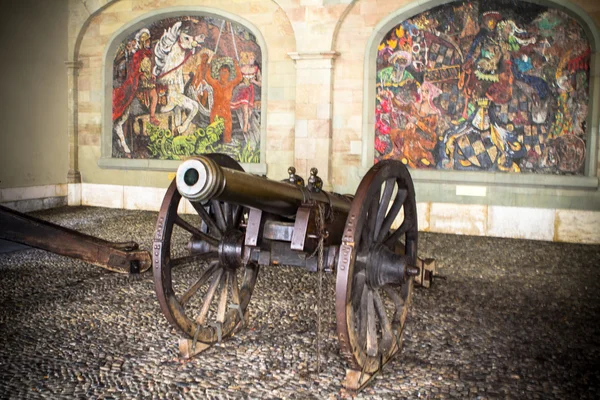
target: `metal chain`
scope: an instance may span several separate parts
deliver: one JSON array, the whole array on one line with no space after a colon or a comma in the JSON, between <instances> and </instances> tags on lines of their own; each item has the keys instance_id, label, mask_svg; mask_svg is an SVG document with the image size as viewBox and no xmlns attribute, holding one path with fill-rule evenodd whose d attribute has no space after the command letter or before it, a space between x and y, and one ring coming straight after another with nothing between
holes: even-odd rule
<instances>
[{"instance_id":1,"label":"metal chain","mask_svg":"<svg viewBox=\"0 0 600 400\"><path fill-rule=\"evenodd\" d=\"M317 227L319 234L317 266L318 280L318 298L316 310L317 316L316 348L317 352L316 369L317 374L320 374L320 365L321 317L322 289L322 284L324 269L324 243L325 235L324 206L322 203L318 203L317 212Z\"/></svg>"}]
</instances>

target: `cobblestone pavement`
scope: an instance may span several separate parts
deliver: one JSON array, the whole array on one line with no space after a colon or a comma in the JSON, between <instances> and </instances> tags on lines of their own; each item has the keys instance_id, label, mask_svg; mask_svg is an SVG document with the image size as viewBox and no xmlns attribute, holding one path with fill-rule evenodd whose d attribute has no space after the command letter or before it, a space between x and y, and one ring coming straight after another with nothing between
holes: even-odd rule
<instances>
[{"instance_id":1,"label":"cobblestone pavement","mask_svg":"<svg viewBox=\"0 0 600 400\"><path fill-rule=\"evenodd\" d=\"M150 272L137 277L114 274L88 264L34 249L0 255L0 398L158 398L247 398L332 399L350 396L340 385L346 368L339 354L334 319L334 275L325 277L324 336L320 357L325 369L319 376L312 372L315 366L317 276L296 268L272 267L262 268L250 307L250 327L188 362L178 358L176 334L160 312ZM600 246L592 246L433 234L420 235L420 255L436 257L441 278L429 289L416 289L407 327L404 349L357 398L460 398L591 399L600 397L600 374L597 366L600 355ZM138 240L144 248L149 248L157 213L148 212L72 207L38 213L42 218L110 240Z\"/></svg>"}]
</instances>

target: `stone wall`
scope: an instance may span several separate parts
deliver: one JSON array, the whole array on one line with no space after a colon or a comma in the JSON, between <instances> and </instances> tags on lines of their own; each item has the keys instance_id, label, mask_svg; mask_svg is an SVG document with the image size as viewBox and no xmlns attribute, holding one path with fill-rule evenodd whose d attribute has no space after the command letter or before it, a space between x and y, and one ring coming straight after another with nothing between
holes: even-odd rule
<instances>
[{"instance_id":1,"label":"stone wall","mask_svg":"<svg viewBox=\"0 0 600 400\"><path fill-rule=\"evenodd\" d=\"M70 203L116 207L157 209L162 194L172 177L165 169L173 168L171 163L158 170L127 164L127 160L115 167L102 161L102 138L111 135L106 123L106 94L111 88L106 80L107 48L120 34L145 18L175 11L204 11L243 21L260 33L265 45L263 63L267 104L264 124L265 170L269 178L282 179L289 165L295 165L299 173L306 177L311 166L316 166L325 182L325 187L341 193L353 193L364 174L373 163L373 145L375 57L380 39L399 21L446 2L442 0L424 1L382 0L210 0L194 1L172 0L70 0L69 43L70 89L69 118L70 161L69 187ZM600 243L597 224L600 219L600 193L598 189L598 100L600 96L599 63L597 54L600 7L595 1L547 1L548 6L557 5L585 23L592 42L593 94L590 143L595 151L590 170L582 177L550 177L540 180L535 177L514 177L509 174L479 173L412 171L416 186L421 230L469 234ZM584 238L573 236L573 227L584 233ZM523 223L524 216L534 216Z\"/></svg>"},{"instance_id":2,"label":"stone wall","mask_svg":"<svg viewBox=\"0 0 600 400\"><path fill-rule=\"evenodd\" d=\"M76 133L80 151L78 159L84 182L83 198L84 204L94 204L94 185L109 184L118 193L113 206L128 207L131 191L140 186L165 188L170 177L163 172L102 169L98 167L102 137L107 127L102 124L104 86L102 65L111 39L135 20L174 10L207 10L227 16L236 16L250 24L260 32L266 45L265 74L268 78L266 116L266 172L269 177L280 180L289 165L295 165L300 175L307 176L312 165L318 168L327 188L340 192L354 192L363 175L373 162L373 84L376 72L374 55L380 40L395 23L445 2L375 1L322 1L318 0L227 2L206 1L199 5L181 1L120 0L116 1L84 1L73 5L75 19L86 20L88 25L78 35L80 43L72 48L82 64L78 81L78 123ZM432 176L414 170L422 229L464 234L487 235L553 240L567 240L565 221L593 221L597 219L568 217L570 208L597 211L600 207L597 178L593 173L576 182L567 177L562 180L550 179L539 185L532 177L500 179L493 174L464 176L460 174ZM597 22L600 18L600 11L594 1L578 4L562 2L572 13L587 19L592 38L597 40ZM504 216L533 215L532 223L506 224ZM597 111L592 118L592 130L597 132ZM81 5L94 15L84 18ZM599 145L595 135L591 135L594 149ZM154 208L150 203L139 207ZM161 197L153 193L148 199Z\"/></svg>"}]
</instances>

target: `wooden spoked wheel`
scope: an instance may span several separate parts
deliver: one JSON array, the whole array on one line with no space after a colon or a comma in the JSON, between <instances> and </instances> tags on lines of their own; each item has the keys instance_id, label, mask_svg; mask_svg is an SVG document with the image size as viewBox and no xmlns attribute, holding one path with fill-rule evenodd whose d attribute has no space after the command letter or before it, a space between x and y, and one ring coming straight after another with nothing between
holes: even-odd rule
<instances>
[{"instance_id":1,"label":"wooden spoked wheel","mask_svg":"<svg viewBox=\"0 0 600 400\"><path fill-rule=\"evenodd\" d=\"M162 312L172 325L195 341L208 344L213 344L234 333L241 325L255 285L259 268L257 264L243 262L242 252L245 235L244 221L247 217L247 208L214 200L206 204L192 203L197 215L179 213L181 197L174 179L167 191L159 214L153 246L153 263L155 288ZM235 160L220 154L212 154L212 158L222 167L243 170Z\"/></svg>"},{"instance_id":2,"label":"wooden spoked wheel","mask_svg":"<svg viewBox=\"0 0 600 400\"><path fill-rule=\"evenodd\" d=\"M336 287L336 312L338 336L342 352L353 370L371 374L378 371L402 347L402 336L413 286L413 276L416 272L416 256L418 232L416 207L413 183L406 167L398 161L386 160L375 165L362 180L352 203L344 231L337 268Z\"/></svg>"}]
</instances>

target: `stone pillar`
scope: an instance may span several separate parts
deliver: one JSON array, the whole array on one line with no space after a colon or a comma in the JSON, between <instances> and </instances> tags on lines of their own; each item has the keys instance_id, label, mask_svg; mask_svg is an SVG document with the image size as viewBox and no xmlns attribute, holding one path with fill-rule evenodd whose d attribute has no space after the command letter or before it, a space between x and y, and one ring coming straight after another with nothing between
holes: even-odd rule
<instances>
[{"instance_id":1,"label":"stone pillar","mask_svg":"<svg viewBox=\"0 0 600 400\"><path fill-rule=\"evenodd\" d=\"M67 68L68 80L68 126L69 148L69 169L67 179L67 183L81 183L81 176L78 167L78 84L77 86L79 69L82 67L82 63L78 61L66 61L65 64Z\"/></svg>"},{"instance_id":2,"label":"stone pillar","mask_svg":"<svg viewBox=\"0 0 600 400\"><path fill-rule=\"evenodd\" d=\"M67 177L68 189L68 205L81 205L81 175L78 166L78 76L79 70L82 66L82 63L78 61L66 61L65 64L67 68L68 80L68 130L69 152L69 169Z\"/></svg>"},{"instance_id":3,"label":"stone pillar","mask_svg":"<svg viewBox=\"0 0 600 400\"><path fill-rule=\"evenodd\" d=\"M324 51L322 52L301 52L287 53L295 61L296 69L295 149L295 165L298 174L308 180L310 168L317 167L325 189L330 190L332 186L330 180L331 175L332 125L332 110L333 66L335 57L339 54L333 51Z\"/></svg>"}]
</instances>

